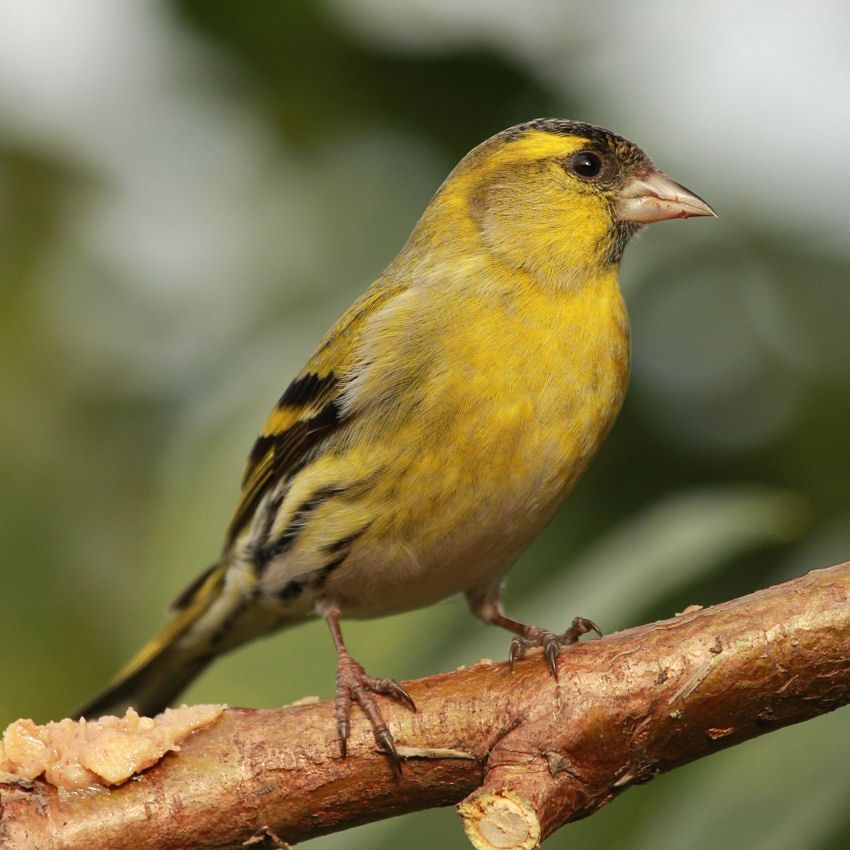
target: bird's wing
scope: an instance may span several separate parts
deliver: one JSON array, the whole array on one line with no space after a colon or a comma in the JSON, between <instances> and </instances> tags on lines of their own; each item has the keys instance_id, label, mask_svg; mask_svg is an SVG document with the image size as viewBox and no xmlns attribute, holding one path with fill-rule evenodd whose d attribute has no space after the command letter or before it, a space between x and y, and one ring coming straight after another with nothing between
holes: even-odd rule
<instances>
[{"instance_id":1,"label":"bird's wing","mask_svg":"<svg viewBox=\"0 0 850 850\"><path fill-rule=\"evenodd\" d=\"M344 380L353 369L356 350L369 319L390 301L408 288L406 284L393 282L374 286L365 292L333 326L305 367L291 383L272 410L251 452L243 477L241 496L227 532L226 543L228 548L250 520L263 497L281 479L293 475L315 446L358 413L342 410L341 401Z\"/></svg>"}]
</instances>

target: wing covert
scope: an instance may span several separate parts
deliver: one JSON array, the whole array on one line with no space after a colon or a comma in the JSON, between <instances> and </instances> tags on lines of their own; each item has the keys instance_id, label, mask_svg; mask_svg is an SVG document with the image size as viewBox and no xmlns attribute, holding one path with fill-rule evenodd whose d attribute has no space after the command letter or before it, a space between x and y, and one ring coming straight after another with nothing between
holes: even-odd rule
<instances>
[{"instance_id":1,"label":"wing covert","mask_svg":"<svg viewBox=\"0 0 850 850\"><path fill-rule=\"evenodd\" d=\"M226 547L230 546L250 520L267 491L279 481L296 473L315 447L348 421L350 414L343 414L341 400L345 380L355 366L356 351L367 322L383 305L407 288L404 284L394 283L372 287L363 294L330 330L306 366L289 385L269 415L251 451L243 477L240 498L227 532Z\"/></svg>"}]
</instances>

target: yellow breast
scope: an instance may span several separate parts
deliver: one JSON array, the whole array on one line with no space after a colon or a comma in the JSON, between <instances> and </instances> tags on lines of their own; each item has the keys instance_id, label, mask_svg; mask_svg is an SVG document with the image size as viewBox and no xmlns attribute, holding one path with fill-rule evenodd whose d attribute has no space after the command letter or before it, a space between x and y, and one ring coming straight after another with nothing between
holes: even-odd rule
<instances>
[{"instance_id":1,"label":"yellow breast","mask_svg":"<svg viewBox=\"0 0 850 850\"><path fill-rule=\"evenodd\" d=\"M418 319L423 339L429 339L431 366L417 386L417 408L401 421L392 443L406 448L391 462L400 474L393 477L393 489L387 491L386 533L399 539L416 540L423 547L473 549L480 561L490 540L500 551L521 550L555 511L603 442L622 404L629 368L628 322L614 272L577 287L554 291L494 274L481 277L482 284L427 295L434 309Z\"/></svg>"}]
</instances>

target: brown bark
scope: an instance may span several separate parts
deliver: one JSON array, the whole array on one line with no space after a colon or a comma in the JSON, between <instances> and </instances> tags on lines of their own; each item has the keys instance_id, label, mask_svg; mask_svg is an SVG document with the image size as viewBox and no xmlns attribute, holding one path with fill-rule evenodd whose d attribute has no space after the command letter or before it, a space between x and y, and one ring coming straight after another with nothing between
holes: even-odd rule
<instances>
[{"instance_id":1,"label":"brown bark","mask_svg":"<svg viewBox=\"0 0 850 850\"><path fill-rule=\"evenodd\" d=\"M115 789L63 794L40 780L30 788L0 784L0 845L6 850L71 850L95 848L158 850L275 846L412 810L457 803L468 835L477 848L529 848L567 821L589 815L630 786L689 761L772 730L830 711L850 701L850 562L727 603L575 646L560 655L560 681L555 683L538 654L527 658L511 673L505 664L485 665L405 683L420 708L416 715L385 700L381 704L405 760L402 779L396 780L386 758L376 753L367 723L355 715L347 760L338 758L333 705L322 703L271 710L229 709L218 723L193 735L178 753L170 755L139 777Z\"/></svg>"}]
</instances>

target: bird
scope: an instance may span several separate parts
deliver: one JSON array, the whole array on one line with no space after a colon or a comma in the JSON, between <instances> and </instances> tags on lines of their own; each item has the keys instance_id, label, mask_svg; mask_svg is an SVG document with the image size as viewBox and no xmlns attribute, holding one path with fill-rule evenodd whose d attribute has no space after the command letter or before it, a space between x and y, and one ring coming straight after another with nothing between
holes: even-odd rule
<instances>
[{"instance_id":1,"label":"bird","mask_svg":"<svg viewBox=\"0 0 850 850\"><path fill-rule=\"evenodd\" d=\"M604 128L561 118L539 118L500 131L464 155L434 195L400 252L332 327L274 405L250 453L220 558L177 597L170 621L78 716L95 717L133 707L142 714L156 714L170 704L213 658L248 641L319 616L327 622L337 656L335 711L340 757L346 757L353 705L367 716L378 748L398 769L400 757L375 695L384 695L416 710L409 692L393 680L371 677L347 650L339 621L405 612L462 594L476 618L512 632L511 666L536 646L557 678L560 649L599 628L590 620L577 616L562 634L522 623L504 613L501 586L519 555L555 514L605 440L622 406L629 374L629 322L618 282L621 257L630 238L645 224L669 219L717 215L705 201L657 169L639 146Z\"/></svg>"}]
</instances>

